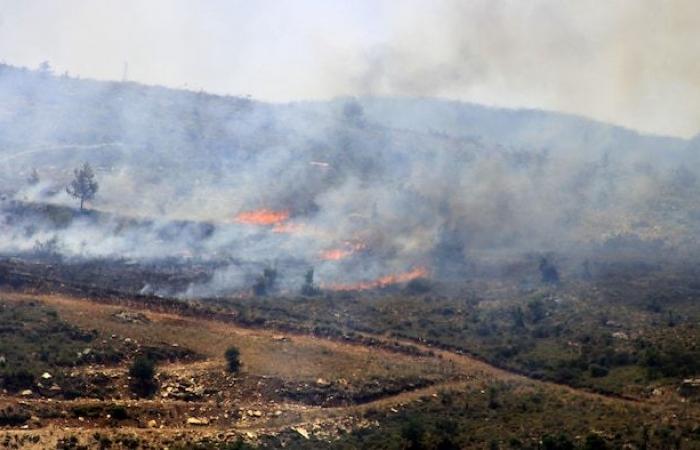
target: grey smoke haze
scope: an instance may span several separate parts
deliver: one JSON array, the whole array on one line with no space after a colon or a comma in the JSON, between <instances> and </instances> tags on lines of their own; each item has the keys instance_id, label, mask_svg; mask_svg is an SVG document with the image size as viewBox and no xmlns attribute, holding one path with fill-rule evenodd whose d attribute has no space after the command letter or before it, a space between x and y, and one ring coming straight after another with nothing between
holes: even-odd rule
<instances>
[{"instance_id":1,"label":"grey smoke haze","mask_svg":"<svg viewBox=\"0 0 700 450\"><path fill-rule=\"evenodd\" d=\"M504 110L441 100L368 97L321 102L302 102L283 105L126 83L85 80L0 65L0 191L3 195L0 249L3 254L25 254L56 237L57 250L66 258L126 258L145 261L172 258L213 261L221 266L208 284L190 286L183 295L199 296L249 287L265 266L279 267L281 287L297 289L308 266L316 268L317 282L327 285L363 282L424 267L435 278L466 270L469 262L486 252L586 254L619 243L675 254L689 254L698 250L698 141L650 136L573 116L529 110ZM74 169L85 160L94 165L101 187L90 207L112 215L84 216L63 208L35 212L42 204L76 206L64 191ZM283 213L281 227L241 223L239 214L264 209ZM37 169L39 180L29 181L31 169Z\"/></svg>"},{"instance_id":2,"label":"grey smoke haze","mask_svg":"<svg viewBox=\"0 0 700 450\"><path fill-rule=\"evenodd\" d=\"M489 104L535 106L578 113L643 130L685 136L696 133L700 88L697 78L694 4L685 1L588 3L543 1L333 2L4 2L0 0L0 59L34 68L49 59L53 70L31 70L0 64L0 253L27 254L52 246L66 259L123 258L144 261L172 258L213 262L219 268L209 283L190 286L183 295L201 296L249 286L266 265L280 268L280 286L296 290L308 266L315 267L316 281L325 285L364 282L421 268L435 278L464 275L471 261L490 251L513 254L555 252L580 256L618 245L673 254L697 252L700 227L699 140L646 134L573 115L529 109L496 109L447 99L469 99ZM76 205L63 189L83 160L93 165L101 185L98 195L89 206L105 213L86 217L61 207ZM241 215L257 210L283 215L278 224L242 224ZM183 90L89 79L120 79L124 61L129 61L127 80L187 88ZM279 103L211 93L248 94ZM27 181L35 168L40 180Z\"/></svg>"},{"instance_id":3,"label":"grey smoke haze","mask_svg":"<svg viewBox=\"0 0 700 450\"><path fill-rule=\"evenodd\" d=\"M85 0L0 0L0 58L10 63L34 67L48 59L58 71L101 79L121 79L124 61L128 61L128 78L141 82L259 98L274 101L329 98L341 95L386 95L443 97L503 106L533 107L581 114L648 132L688 137L698 133L700 118L700 6L695 0L618 0L594 2L571 0L435 0L285 1L247 1Z\"/></svg>"}]
</instances>

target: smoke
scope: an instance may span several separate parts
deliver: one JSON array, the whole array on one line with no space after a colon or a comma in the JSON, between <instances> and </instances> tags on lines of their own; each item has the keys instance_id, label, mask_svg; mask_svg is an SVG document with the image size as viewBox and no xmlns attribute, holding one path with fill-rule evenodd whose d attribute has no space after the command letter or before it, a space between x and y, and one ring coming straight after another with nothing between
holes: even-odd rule
<instances>
[{"instance_id":1,"label":"smoke","mask_svg":"<svg viewBox=\"0 0 700 450\"><path fill-rule=\"evenodd\" d=\"M315 268L316 282L323 286L382 286L385 280L404 280L416 274L440 278L465 275L473 261L489 251L514 254L550 252L583 254L623 240L672 252L694 252L698 228L697 183L698 165L688 164L697 148L693 141L648 136L562 114L496 109L428 99L362 98L277 105L239 98L147 87L131 83L104 83L0 66L0 91L7 114L0 116L0 149L3 162L0 252L28 255L55 239L57 251L66 259L119 258L153 262L169 258L208 263L213 271L210 282L191 285L181 296L206 296L249 288L266 267L278 270L277 288L285 292L298 290L309 267ZM102 213L79 214L65 190L75 168L85 160L94 167L101 190L90 206ZM39 180L29 178L35 168Z\"/></svg>"},{"instance_id":2,"label":"smoke","mask_svg":"<svg viewBox=\"0 0 700 450\"><path fill-rule=\"evenodd\" d=\"M22 2L0 1L0 57L11 63L34 67L48 59L59 73L68 72L101 79L121 79L127 62L127 79L153 84L242 95L274 101L330 98L342 95L387 95L441 97L501 106L539 108L574 113L652 133L689 137L698 132L700 93L698 58L700 51L700 21L695 0L615 0L603 2L583 2L576 0L445 0L423 1L362 0L350 2L307 0L288 2L262 0L255 2L207 0L203 2L169 1L105 0L98 3L82 0L64 0L60 5L48 0L34 0Z\"/></svg>"},{"instance_id":3,"label":"smoke","mask_svg":"<svg viewBox=\"0 0 700 450\"><path fill-rule=\"evenodd\" d=\"M378 44L359 48L333 49L326 55L332 77L326 80L329 92L337 90L350 94L418 96L460 99L501 106L536 107L584 115L654 133L687 136L697 134L700 111L696 106L700 97L700 70L695 62L700 52L697 3L692 0L652 1L616 1L601 3L542 0L531 1L487 0L470 1L444 0L413 8L397 9L389 20L390 37Z\"/></svg>"}]
</instances>

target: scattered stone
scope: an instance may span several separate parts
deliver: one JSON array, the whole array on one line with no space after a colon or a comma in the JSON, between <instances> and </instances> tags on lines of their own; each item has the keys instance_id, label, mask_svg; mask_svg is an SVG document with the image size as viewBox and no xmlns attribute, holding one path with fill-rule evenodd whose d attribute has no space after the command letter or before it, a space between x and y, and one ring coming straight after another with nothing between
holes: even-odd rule
<instances>
[{"instance_id":1,"label":"scattered stone","mask_svg":"<svg viewBox=\"0 0 700 450\"><path fill-rule=\"evenodd\" d=\"M28 396L32 396L33 394L32 390L28 389L24 389L26 390L21 391L20 395L23 396L27 397Z\"/></svg>"},{"instance_id":2,"label":"scattered stone","mask_svg":"<svg viewBox=\"0 0 700 450\"><path fill-rule=\"evenodd\" d=\"M293 430L306 439L309 439L310 436L308 431L304 428L299 426L295 427L293 427L292 430Z\"/></svg>"},{"instance_id":3,"label":"scattered stone","mask_svg":"<svg viewBox=\"0 0 700 450\"><path fill-rule=\"evenodd\" d=\"M52 378L52 375L50 373L46 372L44 372L41 376L41 378L47 380Z\"/></svg>"},{"instance_id":4,"label":"scattered stone","mask_svg":"<svg viewBox=\"0 0 700 450\"><path fill-rule=\"evenodd\" d=\"M191 417L187 419L187 423L188 425L199 426L205 426L209 425L209 419L205 417L199 418Z\"/></svg>"},{"instance_id":5,"label":"scattered stone","mask_svg":"<svg viewBox=\"0 0 700 450\"><path fill-rule=\"evenodd\" d=\"M112 316L119 321L127 323L141 323L143 324L150 323L150 321L143 313L126 311L120 311Z\"/></svg>"},{"instance_id":6,"label":"scattered stone","mask_svg":"<svg viewBox=\"0 0 700 450\"><path fill-rule=\"evenodd\" d=\"M155 428L157 427L157 423L155 419L151 419L148 423L147 426L150 428Z\"/></svg>"}]
</instances>

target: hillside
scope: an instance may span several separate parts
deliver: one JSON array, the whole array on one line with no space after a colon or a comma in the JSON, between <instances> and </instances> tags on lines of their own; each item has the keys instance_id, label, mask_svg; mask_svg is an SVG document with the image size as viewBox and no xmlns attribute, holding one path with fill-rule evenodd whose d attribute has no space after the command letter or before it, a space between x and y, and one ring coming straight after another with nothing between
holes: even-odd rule
<instances>
[{"instance_id":1,"label":"hillside","mask_svg":"<svg viewBox=\"0 0 700 450\"><path fill-rule=\"evenodd\" d=\"M655 136L555 112L498 109L428 98L355 98L278 104L135 84L86 80L0 65L0 77L0 343L0 444L16 448L144 448L199 449L298 448L447 449L466 448L562 450L700 448L698 393L700 320L697 256L700 225L698 141ZM83 211L65 188L85 161L93 167L99 190Z\"/></svg>"},{"instance_id":2,"label":"hillside","mask_svg":"<svg viewBox=\"0 0 700 450\"><path fill-rule=\"evenodd\" d=\"M56 238L66 257L88 257L192 254L232 258L252 262L254 267L292 259L314 267L319 281L326 284L365 283L395 274L426 272L445 278L484 251L589 253L611 244L684 255L697 248L698 184L697 146L691 141L645 135L578 117L539 111L498 109L432 99L367 98L278 104L126 83L83 80L2 65L0 69L0 148L5 199L60 205L75 205L64 191L75 167L85 160L95 167L101 188L90 208L153 221L196 220L216 225L210 234L159 244L161 231L140 227L126 234L118 221L87 224L80 220L58 229L51 223L3 220L14 239L5 243L5 252L27 251L36 244ZM234 284L251 273L234 267L220 276ZM27 181L33 169L38 178Z\"/></svg>"}]
</instances>

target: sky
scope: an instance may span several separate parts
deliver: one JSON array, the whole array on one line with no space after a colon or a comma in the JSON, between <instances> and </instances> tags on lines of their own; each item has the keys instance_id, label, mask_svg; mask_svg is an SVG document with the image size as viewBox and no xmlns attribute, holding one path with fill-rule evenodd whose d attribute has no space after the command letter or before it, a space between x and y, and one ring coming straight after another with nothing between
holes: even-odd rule
<instances>
[{"instance_id":1,"label":"sky","mask_svg":"<svg viewBox=\"0 0 700 450\"><path fill-rule=\"evenodd\" d=\"M90 78L120 80L127 62L127 78L132 81L282 102L343 96L379 95L440 97L497 106L539 108L583 115L650 133L690 137L700 132L700 0L226 0L0 0L0 62L33 68L48 60L55 72Z\"/></svg>"}]
</instances>

